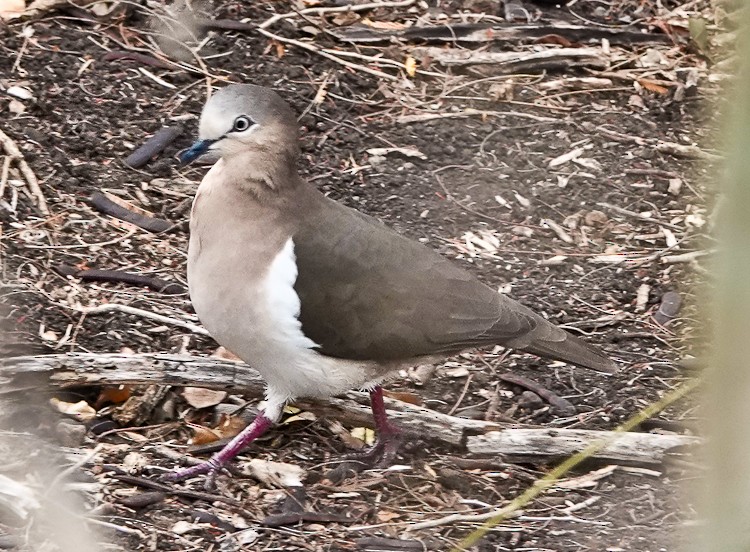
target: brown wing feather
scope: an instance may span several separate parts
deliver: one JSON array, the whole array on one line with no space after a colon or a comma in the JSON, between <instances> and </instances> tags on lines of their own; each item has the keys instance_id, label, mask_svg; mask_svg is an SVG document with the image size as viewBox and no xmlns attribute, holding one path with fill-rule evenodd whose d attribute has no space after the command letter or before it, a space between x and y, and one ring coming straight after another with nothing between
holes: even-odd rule
<instances>
[{"instance_id":1,"label":"brown wing feather","mask_svg":"<svg viewBox=\"0 0 750 552\"><path fill-rule=\"evenodd\" d=\"M400 360L433 355L449 355L468 348L499 344L605 371L611 371L614 366L604 355L511 299L501 295L480 282L472 275L421 244L407 239L371 218L314 193L300 216L294 240L299 275L295 287L302 303L301 320L304 333L318 344L321 352L326 355L357 360Z\"/></svg>"}]
</instances>

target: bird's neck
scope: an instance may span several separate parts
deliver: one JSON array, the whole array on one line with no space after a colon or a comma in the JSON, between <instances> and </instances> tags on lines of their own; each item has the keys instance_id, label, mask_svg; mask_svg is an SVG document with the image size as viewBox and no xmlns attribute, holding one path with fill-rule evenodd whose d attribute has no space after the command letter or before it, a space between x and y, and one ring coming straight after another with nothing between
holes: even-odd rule
<instances>
[{"instance_id":1,"label":"bird's neck","mask_svg":"<svg viewBox=\"0 0 750 552\"><path fill-rule=\"evenodd\" d=\"M297 150L274 150L257 148L240 152L224 157L226 175L231 175L231 179L236 181L242 188L246 188L249 192L261 198L282 194L292 188L298 187L301 181L297 171L297 162L298 154Z\"/></svg>"}]
</instances>

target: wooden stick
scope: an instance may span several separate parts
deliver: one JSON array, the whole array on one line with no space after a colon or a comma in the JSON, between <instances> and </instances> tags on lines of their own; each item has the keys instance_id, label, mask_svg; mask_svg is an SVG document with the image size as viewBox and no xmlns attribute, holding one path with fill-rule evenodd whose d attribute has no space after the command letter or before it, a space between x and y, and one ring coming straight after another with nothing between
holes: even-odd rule
<instances>
[{"instance_id":1,"label":"wooden stick","mask_svg":"<svg viewBox=\"0 0 750 552\"><path fill-rule=\"evenodd\" d=\"M93 315L114 312L118 312L150 319L166 324L172 325L184 328L199 335L210 336L206 329L198 325L174 318L169 317L141 309L120 304L109 303L93 307L85 307L74 309L87 315Z\"/></svg>"},{"instance_id":2,"label":"wooden stick","mask_svg":"<svg viewBox=\"0 0 750 552\"><path fill-rule=\"evenodd\" d=\"M660 435L644 433L617 433L608 431L556 430L533 428L503 428L504 424L455 417L392 399L386 399L390 418L407 432L427 436L431 439L477 454L506 455L530 461L543 462L585 447L589 443L610 438L614 442L591 456L598 461L652 466L661 463L671 448L699 444L700 438L677 435ZM265 383L257 372L243 363L183 355L155 354L132 355L112 354L57 354L0 359L0 379L3 383L0 397L32 389L36 392L45 385L55 388L97 384L160 384L203 387L241 391L257 399L263 396ZM294 401L299 407L310 410L320 417L336 418L346 425L374 427L367 393L349 392L341 397L319 400L306 399Z\"/></svg>"},{"instance_id":3,"label":"wooden stick","mask_svg":"<svg viewBox=\"0 0 750 552\"><path fill-rule=\"evenodd\" d=\"M346 67L359 71L361 71L386 80L395 81L399 79L394 76L365 66L350 62L339 57L326 52L310 43L299 41L300 40L286 38L261 28L257 28L259 33L267 37L282 43L290 44L315 53Z\"/></svg>"},{"instance_id":4,"label":"wooden stick","mask_svg":"<svg viewBox=\"0 0 750 552\"><path fill-rule=\"evenodd\" d=\"M566 458L580 451L600 439L612 439L604 448L597 452L597 458L624 465L660 465L671 449L700 444L700 438L675 434L660 434L629 432L621 432L616 437L613 432L569 429L535 429L513 428L477 436L469 436L467 440L467 448L469 452L479 455L501 455L510 462L539 461L544 457L551 461Z\"/></svg>"},{"instance_id":5,"label":"wooden stick","mask_svg":"<svg viewBox=\"0 0 750 552\"><path fill-rule=\"evenodd\" d=\"M318 15L334 13L351 12L357 12L386 7L392 8L403 7L407 7L415 3L417 0L402 0L398 1L392 1L376 2L360 4L352 4L343 6L331 7L319 7L309 8L297 11L274 15L259 25L258 29L265 29L271 26L280 20L299 16L310 15Z\"/></svg>"},{"instance_id":6,"label":"wooden stick","mask_svg":"<svg viewBox=\"0 0 750 552\"><path fill-rule=\"evenodd\" d=\"M16 160L19 168L27 183L30 190L37 199L37 205L40 211L45 215L49 215L50 213L46 200L40 187L37 179L34 173L25 160L19 148L13 140L0 129L0 140L7 155Z\"/></svg>"}]
</instances>

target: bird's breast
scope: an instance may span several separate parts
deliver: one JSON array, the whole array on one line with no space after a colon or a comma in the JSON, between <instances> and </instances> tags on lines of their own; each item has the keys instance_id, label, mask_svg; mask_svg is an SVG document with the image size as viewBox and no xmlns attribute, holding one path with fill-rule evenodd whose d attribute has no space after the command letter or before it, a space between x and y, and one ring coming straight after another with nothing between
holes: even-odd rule
<instances>
[{"instance_id":1,"label":"bird's breast","mask_svg":"<svg viewBox=\"0 0 750 552\"><path fill-rule=\"evenodd\" d=\"M194 203L191 218L191 233L188 257L188 279L191 298L196 314L214 339L260 372L268 383L270 391L288 398L298 396L328 396L368 383L372 367L324 356L315 351L316 343L304 335L299 319L300 299L294 288L298 274L293 239L288 230L274 215L236 192L210 183L206 188L202 183Z\"/></svg>"}]
</instances>

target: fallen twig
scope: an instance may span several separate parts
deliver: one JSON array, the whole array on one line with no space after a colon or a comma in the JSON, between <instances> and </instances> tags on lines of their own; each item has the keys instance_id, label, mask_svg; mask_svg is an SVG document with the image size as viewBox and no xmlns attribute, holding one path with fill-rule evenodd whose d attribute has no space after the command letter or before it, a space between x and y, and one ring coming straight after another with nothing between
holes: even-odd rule
<instances>
[{"instance_id":1,"label":"fallen twig","mask_svg":"<svg viewBox=\"0 0 750 552\"><path fill-rule=\"evenodd\" d=\"M685 229L677 225L664 221L639 213L605 202L598 202L597 205L618 213L624 215L632 217L642 221L650 222L656 224L677 230L682 231Z\"/></svg>"},{"instance_id":2,"label":"fallen twig","mask_svg":"<svg viewBox=\"0 0 750 552\"><path fill-rule=\"evenodd\" d=\"M513 111L494 111L480 110L468 108L461 111L455 112L433 113L424 113L413 115L407 115L398 117L394 120L398 124L406 124L418 122L423 122L436 119L453 118L475 116L490 117L500 117L509 116L529 119L540 122L558 122L558 119Z\"/></svg>"},{"instance_id":3,"label":"fallen twig","mask_svg":"<svg viewBox=\"0 0 750 552\"><path fill-rule=\"evenodd\" d=\"M258 28L265 29L284 19L308 15L320 15L334 13L343 13L364 11L381 8L390 8L407 7L415 3L417 0L399 0L397 1L388 1L367 3L355 4L348 4L343 6L325 7L318 7L308 8L297 11L274 15L262 23Z\"/></svg>"},{"instance_id":4,"label":"fallen twig","mask_svg":"<svg viewBox=\"0 0 750 552\"><path fill-rule=\"evenodd\" d=\"M695 145L685 145L672 142L668 142L660 140L656 142L656 150L662 153L667 153L675 156L696 159L700 159L710 161L720 161L724 159L724 156L708 152Z\"/></svg>"},{"instance_id":5,"label":"fallen twig","mask_svg":"<svg viewBox=\"0 0 750 552\"><path fill-rule=\"evenodd\" d=\"M294 39L286 38L261 28L256 30L261 34L267 37L282 43L290 44L317 54L345 67L355 70L361 71L374 76L387 80L394 81L398 80L398 77L365 66L350 62L321 49L310 43L304 42Z\"/></svg>"},{"instance_id":6,"label":"fallen twig","mask_svg":"<svg viewBox=\"0 0 750 552\"><path fill-rule=\"evenodd\" d=\"M534 24L520 25L459 24L455 25L420 26L399 30L383 30L362 26L352 26L329 31L341 41L357 43L372 43L389 42L394 39L406 41L463 42L513 42L555 35L562 37L571 42L588 43L600 43L603 38L614 44L645 44L650 43L663 44L672 43L671 37L663 34L646 33L634 28L605 28L588 25L552 24L544 25Z\"/></svg>"},{"instance_id":7,"label":"fallen twig","mask_svg":"<svg viewBox=\"0 0 750 552\"><path fill-rule=\"evenodd\" d=\"M591 457L600 461L633 465L653 465L663 461L670 449L701 443L700 438L677 435L658 435L654 434L531 428L502 428L503 424L455 417L392 399L385 399L391 419L408 433L425 436L448 445L476 453L521 457L528 461L547 461L583 447L588 443L600 440L613 440L606 446ZM0 373L3 383L2 396L28 389L33 373L42 381L34 381L34 390L45 384L55 387L92 384L145 384L188 385L240 391L258 398L263 397L265 384L257 372L243 363L222 361L217 359L174 355L64 354L0 359ZM305 399L295 401L296 405L321 417L332 417L347 425L373 427L373 421L367 393L349 392L342 397L322 400Z\"/></svg>"},{"instance_id":8,"label":"fallen twig","mask_svg":"<svg viewBox=\"0 0 750 552\"><path fill-rule=\"evenodd\" d=\"M712 250L700 250L696 251L688 252L676 255L663 256L660 261L665 264L673 264L688 263L698 259L711 254L715 252Z\"/></svg>"},{"instance_id":9,"label":"fallen twig","mask_svg":"<svg viewBox=\"0 0 750 552\"><path fill-rule=\"evenodd\" d=\"M194 333L205 336L210 336L209 332L203 327L178 319L169 317L141 309L120 304L104 304L94 307L82 307L74 309L77 311L87 315L94 315L115 312L142 317L166 324L184 328Z\"/></svg>"},{"instance_id":10,"label":"fallen twig","mask_svg":"<svg viewBox=\"0 0 750 552\"><path fill-rule=\"evenodd\" d=\"M184 132L181 125L172 125L174 126L162 128L151 137L125 160L125 164L136 169L143 167L153 158L160 153Z\"/></svg>"},{"instance_id":11,"label":"fallen twig","mask_svg":"<svg viewBox=\"0 0 750 552\"><path fill-rule=\"evenodd\" d=\"M552 48L537 52L492 52L461 49L447 49L436 47L419 47L412 50L412 54L418 58L427 58L447 67L454 66L477 65L491 64L493 74L539 71L576 67L592 67L598 69L606 68L608 61L600 48Z\"/></svg>"},{"instance_id":12,"label":"fallen twig","mask_svg":"<svg viewBox=\"0 0 750 552\"><path fill-rule=\"evenodd\" d=\"M511 373L504 373L499 375L500 379L506 382L528 389L541 397L558 410L559 413L564 416L570 416L575 415L576 409L574 405L567 400L559 396L537 383L529 379L519 375Z\"/></svg>"},{"instance_id":13,"label":"fallen twig","mask_svg":"<svg viewBox=\"0 0 750 552\"><path fill-rule=\"evenodd\" d=\"M101 192L97 191L92 194L90 199L92 206L101 212L119 219L154 233L163 232L175 226L169 221L135 212L114 201Z\"/></svg>"},{"instance_id":14,"label":"fallen twig","mask_svg":"<svg viewBox=\"0 0 750 552\"><path fill-rule=\"evenodd\" d=\"M692 380L673 390L664 397L642 410L622 424L606 439L590 441L584 449L569 457L537 481L524 492L504 506L483 514L453 514L440 518L410 525L407 529L408 532L449 524L453 524L457 521L478 522L486 521L482 527L473 532L454 548L453 552L466 550L477 542L494 526L506 519L517 516L521 513L521 509L558 482L562 476L598 452L603 448L609 446L621 436L626 434L643 421L652 417L696 388L699 380Z\"/></svg>"},{"instance_id":15,"label":"fallen twig","mask_svg":"<svg viewBox=\"0 0 750 552\"><path fill-rule=\"evenodd\" d=\"M171 70L178 69L184 69L184 67L171 62L160 59L150 55L139 52L129 51L111 51L104 54L101 59L104 61L127 60L137 61L137 62L154 67Z\"/></svg>"},{"instance_id":16,"label":"fallen twig","mask_svg":"<svg viewBox=\"0 0 750 552\"><path fill-rule=\"evenodd\" d=\"M154 277L117 270L108 270L94 269L78 270L77 268L67 265L58 265L55 269L58 273L64 276L71 276L86 281L119 282L125 283L136 286L147 287L158 292L168 294L178 294L185 293L185 288L181 285L174 282L170 282Z\"/></svg>"},{"instance_id":17,"label":"fallen twig","mask_svg":"<svg viewBox=\"0 0 750 552\"><path fill-rule=\"evenodd\" d=\"M34 173L26 162L19 148L13 140L0 129L0 142L8 156L17 162L18 166L28 185L30 190L37 200L37 205L40 211L45 215L49 215L50 213L46 200Z\"/></svg>"}]
</instances>

